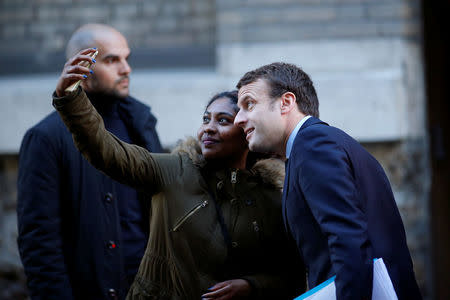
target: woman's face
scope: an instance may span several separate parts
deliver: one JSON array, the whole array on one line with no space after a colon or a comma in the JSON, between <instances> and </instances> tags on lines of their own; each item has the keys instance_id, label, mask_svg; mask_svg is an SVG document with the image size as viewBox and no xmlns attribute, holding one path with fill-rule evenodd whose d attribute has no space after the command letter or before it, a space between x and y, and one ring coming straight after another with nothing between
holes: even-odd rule
<instances>
[{"instance_id":1,"label":"woman's face","mask_svg":"<svg viewBox=\"0 0 450 300\"><path fill-rule=\"evenodd\" d=\"M234 125L234 119L236 115L235 107L229 99L225 98L219 98L212 102L207 108L203 116L203 122L198 131L198 139L200 142L203 156L208 160L222 159L230 163L230 167L243 167L239 164L245 163L246 157L248 152L248 148L246 139L242 129Z\"/></svg>"}]
</instances>

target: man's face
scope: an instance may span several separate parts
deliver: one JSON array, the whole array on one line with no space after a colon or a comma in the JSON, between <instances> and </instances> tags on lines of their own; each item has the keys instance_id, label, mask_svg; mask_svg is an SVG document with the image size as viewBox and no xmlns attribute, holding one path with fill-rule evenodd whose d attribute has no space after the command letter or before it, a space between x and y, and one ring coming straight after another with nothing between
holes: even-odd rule
<instances>
[{"instance_id":1,"label":"man's face","mask_svg":"<svg viewBox=\"0 0 450 300\"><path fill-rule=\"evenodd\" d=\"M114 32L110 32L96 39L99 53L93 66L94 73L83 82L83 87L87 92L101 93L122 98L127 97L129 93L129 74L132 72L127 60L130 54L130 50L126 40L121 34Z\"/></svg>"},{"instance_id":2,"label":"man's face","mask_svg":"<svg viewBox=\"0 0 450 300\"><path fill-rule=\"evenodd\" d=\"M284 140L283 135L284 131L281 110L281 99L272 99L269 95L269 85L263 78L241 87L238 94L238 105L240 109L235 119L234 123L244 129L250 150L258 152L271 153L279 153L283 146Z\"/></svg>"}]
</instances>

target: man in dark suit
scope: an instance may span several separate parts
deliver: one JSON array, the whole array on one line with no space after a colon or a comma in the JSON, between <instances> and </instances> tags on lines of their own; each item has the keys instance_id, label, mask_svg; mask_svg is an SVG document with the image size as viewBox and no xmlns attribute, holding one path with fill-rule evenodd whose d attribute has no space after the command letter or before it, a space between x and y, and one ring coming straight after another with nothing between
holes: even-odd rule
<instances>
[{"instance_id":1,"label":"man in dark suit","mask_svg":"<svg viewBox=\"0 0 450 300\"><path fill-rule=\"evenodd\" d=\"M308 269L308 280L310 289L336 274L336 299L372 299L373 258L383 258L399 299L422 299L416 282L403 224L388 180L381 166L358 142L342 131L319 120L318 101L313 84L308 75L295 65L283 63L274 63L246 73L238 82L240 110L234 122L244 129L251 150L278 154L287 158L283 203L283 212L286 228L295 241Z\"/></svg>"},{"instance_id":2,"label":"man in dark suit","mask_svg":"<svg viewBox=\"0 0 450 300\"><path fill-rule=\"evenodd\" d=\"M18 182L18 201L17 206L19 235L18 244L27 279L31 299L97 300L124 299L137 271L147 243L149 231L150 196L112 180L91 166L75 147L72 136L56 112L53 112L25 133L20 150ZM92 73L83 80L81 85L102 117L106 128L122 140L140 145L154 152L163 152L155 127L157 121L148 106L129 95L129 79L131 68L128 63L130 52L127 41L123 35L113 28L100 24L87 24L78 29L72 36L67 45L67 58L71 58L82 49L96 46L99 52ZM60 82L69 79L60 75ZM70 64L66 64L66 68L75 68ZM64 93L57 88L56 93Z\"/></svg>"}]
</instances>

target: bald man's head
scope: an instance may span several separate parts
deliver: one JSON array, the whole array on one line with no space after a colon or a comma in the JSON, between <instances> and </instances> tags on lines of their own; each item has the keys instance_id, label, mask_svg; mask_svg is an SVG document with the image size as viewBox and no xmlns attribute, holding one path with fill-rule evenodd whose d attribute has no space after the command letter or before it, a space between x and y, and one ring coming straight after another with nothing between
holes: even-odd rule
<instances>
[{"instance_id":1,"label":"bald man's head","mask_svg":"<svg viewBox=\"0 0 450 300\"><path fill-rule=\"evenodd\" d=\"M72 35L68 42L66 49L66 58L68 59L72 57L80 51L87 48L97 47L98 42L108 38L108 36L113 35L118 35L122 36L122 34L114 28L107 25L101 24L86 24L77 29Z\"/></svg>"},{"instance_id":2,"label":"bald man's head","mask_svg":"<svg viewBox=\"0 0 450 300\"><path fill-rule=\"evenodd\" d=\"M127 41L123 35L115 29L109 26L101 24L88 24L81 27L73 34L68 43L66 53L68 59L72 58L83 49L96 47L98 51L95 64L91 67L94 72L81 82L81 87L86 91L90 93L98 93L123 98L129 95L129 76L132 70L128 63L128 59L130 55L130 50Z\"/></svg>"}]
</instances>

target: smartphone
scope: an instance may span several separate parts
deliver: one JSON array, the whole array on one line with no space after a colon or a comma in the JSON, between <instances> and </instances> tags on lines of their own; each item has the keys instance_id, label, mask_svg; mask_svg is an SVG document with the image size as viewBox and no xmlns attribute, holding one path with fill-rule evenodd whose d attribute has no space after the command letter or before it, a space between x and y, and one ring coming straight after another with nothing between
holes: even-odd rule
<instances>
[{"instance_id":1,"label":"smartphone","mask_svg":"<svg viewBox=\"0 0 450 300\"><path fill-rule=\"evenodd\" d=\"M74 83L65 89L65 93L68 94L76 90L81 82L81 80L78 80L78 81ZM90 68L92 64L90 62L84 61L82 61L77 64L80 65ZM90 56L94 59L98 54L98 50L90 54Z\"/></svg>"}]
</instances>

